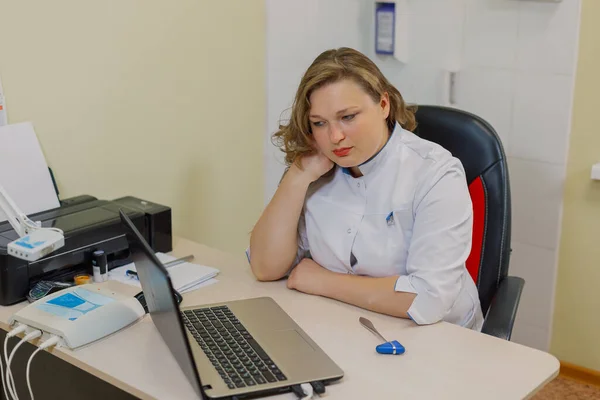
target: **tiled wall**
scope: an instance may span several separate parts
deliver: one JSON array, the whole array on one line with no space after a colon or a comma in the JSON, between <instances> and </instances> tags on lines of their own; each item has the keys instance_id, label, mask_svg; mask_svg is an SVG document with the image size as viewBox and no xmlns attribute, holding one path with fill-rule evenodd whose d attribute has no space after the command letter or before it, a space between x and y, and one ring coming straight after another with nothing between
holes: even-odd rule
<instances>
[{"instance_id":1,"label":"tiled wall","mask_svg":"<svg viewBox=\"0 0 600 400\"><path fill-rule=\"evenodd\" d=\"M281 112L290 105L300 76L315 56L324 49L341 46L354 47L372 57L409 102L448 105L447 71L457 71L456 102L453 106L470 111L488 120L495 128L503 141L508 158L511 181L513 213L513 250L510 273L525 278L526 284L512 340L547 351L551 332L563 185L571 112L579 20L580 0L547 1L507 0L397 0L397 12L408 14L409 60L404 64L390 57L377 57L373 51L373 0L271 0L267 3L268 17L268 75L268 135L274 131ZM268 142L265 149L266 202L272 197L283 168L278 151Z\"/></svg>"},{"instance_id":2,"label":"tiled wall","mask_svg":"<svg viewBox=\"0 0 600 400\"><path fill-rule=\"evenodd\" d=\"M578 0L564 0L560 3L546 2L494 0L475 0L466 4L464 63L459 85L458 106L476 113L489 120L499 132L504 142L508 159L513 199L513 226L511 274L524 277L526 284L512 340L547 351L550 341L562 204L562 191L565 174L575 69L580 5ZM494 44L491 50L487 45L488 41Z\"/></svg>"},{"instance_id":3,"label":"tiled wall","mask_svg":"<svg viewBox=\"0 0 600 400\"><path fill-rule=\"evenodd\" d=\"M276 189L284 169L282 153L272 145L270 137L277 129L280 118L284 119L289 118L289 110L302 75L317 55L325 49L344 46L360 49L367 47L367 39L359 28L363 25L368 7L366 2L359 0L267 0L267 130L265 138L264 166L265 170L265 203L269 201ZM369 15L373 15L372 9ZM369 2L370 7L374 4Z\"/></svg>"}]
</instances>

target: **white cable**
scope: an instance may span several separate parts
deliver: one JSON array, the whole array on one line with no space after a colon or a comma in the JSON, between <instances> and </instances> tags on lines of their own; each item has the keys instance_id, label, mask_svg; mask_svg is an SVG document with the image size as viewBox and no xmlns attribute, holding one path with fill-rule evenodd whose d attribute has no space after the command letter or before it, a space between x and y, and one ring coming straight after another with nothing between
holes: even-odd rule
<instances>
[{"instance_id":1,"label":"white cable","mask_svg":"<svg viewBox=\"0 0 600 400\"><path fill-rule=\"evenodd\" d=\"M42 332L38 330L34 330L24 336L18 344L13 348L9 357L7 361L6 368L7 366L6 377L7 383L9 393L14 400L19 400L16 388L10 367L10 365L15 354L17 349L24 343L30 340L38 337L42 335Z\"/></svg>"},{"instance_id":2,"label":"white cable","mask_svg":"<svg viewBox=\"0 0 600 400\"><path fill-rule=\"evenodd\" d=\"M42 335L42 332L38 330L34 330L24 336L18 344L13 348L9 357L6 365L7 369L6 374L6 379L9 393L14 400L19 400L14 382L14 381L10 367L10 365L15 354L17 349L24 343L30 340L38 337ZM13 385L9 385L10 382Z\"/></svg>"},{"instance_id":3,"label":"white cable","mask_svg":"<svg viewBox=\"0 0 600 400\"><path fill-rule=\"evenodd\" d=\"M27 384L30 396L32 400L34 399L33 392L31 387L30 378L30 365L33 358L38 352L42 351L42 349L41 348L37 348L32 354L29 359L27 363L26 370L26 376Z\"/></svg>"},{"instance_id":4,"label":"white cable","mask_svg":"<svg viewBox=\"0 0 600 400\"><path fill-rule=\"evenodd\" d=\"M23 332L27 329L27 325L21 324L6 334L4 344L4 359L6 364L8 361L8 354L7 347L8 339L18 334ZM0 369L2 381L5 397L8 400L10 400L7 389L7 386L11 383L6 381L4 371L2 367L2 362L0 359ZM14 387L14 382L13 385Z\"/></svg>"},{"instance_id":5,"label":"white cable","mask_svg":"<svg viewBox=\"0 0 600 400\"><path fill-rule=\"evenodd\" d=\"M27 325L23 324L19 324L19 325L7 333L7 337L11 337L15 336L20 333L25 332L26 328L27 330Z\"/></svg>"},{"instance_id":6,"label":"white cable","mask_svg":"<svg viewBox=\"0 0 600 400\"><path fill-rule=\"evenodd\" d=\"M305 383L300 385L303 391L303 392L307 395L300 400L309 400L313 398L313 390L312 385L308 383Z\"/></svg>"},{"instance_id":7,"label":"white cable","mask_svg":"<svg viewBox=\"0 0 600 400\"><path fill-rule=\"evenodd\" d=\"M4 388L5 396L6 400L10 400L10 397L8 396L7 387L8 386L10 385L10 381L7 381L4 374L4 371L2 371L2 381ZM7 334L5 338L4 345L4 363L7 364L8 360L8 352L7 347L8 339L11 337Z\"/></svg>"},{"instance_id":8,"label":"white cable","mask_svg":"<svg viewBox=\"0 0 600 400\"><path fill-rule=\"evenodd\" d=\"M25 220L21 222L32 230L38 230L45 229L57 232L64 235L64 233L61 229L53 227L43 227L27 220Z\"/></svg>"},{"instance_id":9,"label":"white cable","mask_svg":"<svg viewBox=\"0 0 600 400\"><path fill-rule=\"evenodd\" d=\"M4 392L5 399L8 399L8 394L6 386L4 371L3 366L4 363L1 358L1 354L0 356L0 373L2 380L2 385ZM6 350L6 345L8 338L8 336L6 336L5 339L5 347L4 347Z\"/></svg>"},{"instance_id":10,"label":"white cable","mask_svg":"<svg viewBox=\"0 0 600 400\"><path fill-rule=\"evenodd\" d=\"M9 395L8 397L7 385L11 383L7 382L6 381L4 373L4 371L2 368L2 383L6 400L10 400ZM7 363L8 359L7 352L7 347L8 339L11 337L7 334L5 338L4 345L4 363Z\"/></svg>"},{"instance_id":11,"label":"white cable","mask_svg":"<svg viewBox=\"0 0 600 400\"><path fill-rule=\"evenodd\" d=\"M12 350L6 362L7 369L6 374L6 381L9 393L13 400L19 400L14 380L10 367L13 357L16 353L16 350L25 342L37 337L41 336L42 332L35 330L28 334L23 337ZM5 350L5 358L7 354Z\"/></svg>"},{"instance_id":12,"label":"white cable","mask_svg":"<svg viewBox=\"0 0 600 400\"><path fill-rule=\"evenodd\" d=\"M8 392L7 392L5 379L3 366L3 362L0 356L0 374L2 378L2 386L4 391L5 399L8 399ZM6 338L5 341L6 343Z\"/></svg>"},{"instance_id":13,"label":"white cable","mask_svg":"<svg viewBox=\"0 0 600 400\"><path fill-rule=\"evenodd\" d=\"M35 400L31 386L30 377L30 366L32 361L34 357L38 352L42 351L50 346L57 345L61 338L57 336L52 336L52 337L43 342L39 347L39 348L34 351L30 357L27 363L26 370L26 379L29 392L31 400Z\"/></svg>"}]
</instances>

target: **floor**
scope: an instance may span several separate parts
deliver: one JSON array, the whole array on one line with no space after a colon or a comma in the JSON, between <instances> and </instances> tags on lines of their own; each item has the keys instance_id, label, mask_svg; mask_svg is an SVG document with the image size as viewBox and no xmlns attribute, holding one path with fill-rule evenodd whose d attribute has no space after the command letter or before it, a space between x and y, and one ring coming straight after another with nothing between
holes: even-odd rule
<instances>
[{"instance_id":1,"label":"floor","mask_svg":"<svg viewBox=\"0 0 600 400\"><path fill-rule=\"evenodd\" d=\"M600 399L600 386L595 386L568 378L559 376L548 384L539 392L533 397L533 400L585 400Z\"/></svg>"}]
</instances>

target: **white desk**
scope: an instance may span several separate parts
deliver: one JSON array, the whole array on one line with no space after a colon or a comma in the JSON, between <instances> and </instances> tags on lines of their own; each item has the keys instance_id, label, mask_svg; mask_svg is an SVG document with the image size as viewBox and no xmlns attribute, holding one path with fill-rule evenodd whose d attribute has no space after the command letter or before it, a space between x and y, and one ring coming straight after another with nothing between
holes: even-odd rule
<instances>
[{"instance_id":1,"label":"white desk","mask_svg":"<svg viewBox=\"0 0 600 400\"><path fill-rule=\"evenodd\" d=\"M287 289L284 281L264 283L255 280L243 255L235 257L183 239L175 238L173 255L180 256L194 253L196 262L220 268L218 283L184 295L183 306L262 296L272 296L290 315L329 355L346 372L343 379L327 388L326 399L519 399L529 397L559 373L559 362L555 357L543 352L446 323L420 327L410 321L377 314L329 299L311 296ZM112 336L80 350L52 349L54 355L138 397L145 399L195 399L195 394L155 328L150 317L146 316L143 320ZM406 354L399 356L384 356L374 352L379 339L359 325L358 316L368 317L386 338L400 341L406 348ZM6 330L8 317L25 303L9 307L0 307L0 327ZM135 294L139 289L114 282L107 282L115 288ZM271 398L278 399L296 399L291 393Z\"/></svg>"}]
</instances>

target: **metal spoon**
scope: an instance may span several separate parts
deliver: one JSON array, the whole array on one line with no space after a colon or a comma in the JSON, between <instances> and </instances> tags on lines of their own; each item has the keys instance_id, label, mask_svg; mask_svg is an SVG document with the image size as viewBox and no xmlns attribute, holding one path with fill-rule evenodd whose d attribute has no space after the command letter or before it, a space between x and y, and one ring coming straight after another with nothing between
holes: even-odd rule
<instances>
[{"instance_id":1,"label":"metal spoon","mask_svg":"<svg viewBox=\"0 0 600 400\"><path fill-rule=\"evenodd\" d=\"M380 337L384 342L388 342L388 340L383 337L376 329L370 320L367 319L363 317L359 317L359 321L363 327Z\"/></svg>"}]
</instances>

